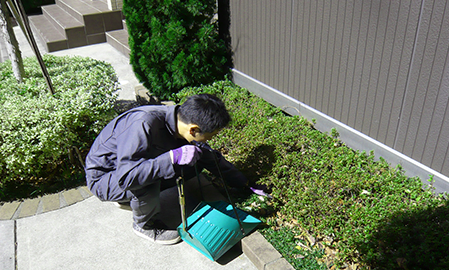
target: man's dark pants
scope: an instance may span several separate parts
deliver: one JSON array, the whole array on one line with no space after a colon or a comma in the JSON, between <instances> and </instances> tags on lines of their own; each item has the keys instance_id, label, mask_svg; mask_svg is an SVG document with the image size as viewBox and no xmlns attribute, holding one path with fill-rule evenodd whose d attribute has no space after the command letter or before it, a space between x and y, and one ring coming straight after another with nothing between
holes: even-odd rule
<instances>
[{"instance_id":1,"label":"man's dark pants","mask_svg":"<svg viewBox=\"0 0 449 270\"><path fill-rule=\"evenodd\" d=\"M90 186L91 192L103 201L122 202L129 202L133 212L133 217L134 221L138 226L142 227L153 217L160 212L160 192L164 190L175 186L177 177L170 179L161 179L153 182L138 189L125 191L120 187L116 181L111 181L114 171L112 171L103 175L99 180L92 184L88 182L88 186ZM199 164L197 170L193 167L183 166L184 179L190 179L196 176L196 171L201 172L203 167Z\"/></svg>"}]
</instances>

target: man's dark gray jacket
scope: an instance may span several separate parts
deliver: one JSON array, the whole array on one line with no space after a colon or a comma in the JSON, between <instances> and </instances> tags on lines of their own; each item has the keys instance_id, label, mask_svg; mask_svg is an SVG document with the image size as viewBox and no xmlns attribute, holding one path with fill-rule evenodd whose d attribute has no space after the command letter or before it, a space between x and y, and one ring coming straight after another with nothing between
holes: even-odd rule
<instances>
[{"instance_id":1,"label":"man's dark gray jacket","mask_svg":"<svg viewBox=\"0 0 449 270\"><path fill-rule=\"evenodd\" d=\"M181 166L172 164L169 151L189 143L184 139L176 138L176 114L177 106L142 106L130 110L117 117L104 128L94 142L86 159L85 171L88 185L91 191L96 182L107 176L107 182L112 186L119 186L123 191L140 189L156 181L178 177L181 172ZM219 164L223 176L230 186L241 187L245 185L247 180L232 164L224 159L217 151L212 152L204 151L198 163L202 168L206 168L215 175L219 176L213 156L214 153L218 158Z\"/></svg>"}]
</instances>

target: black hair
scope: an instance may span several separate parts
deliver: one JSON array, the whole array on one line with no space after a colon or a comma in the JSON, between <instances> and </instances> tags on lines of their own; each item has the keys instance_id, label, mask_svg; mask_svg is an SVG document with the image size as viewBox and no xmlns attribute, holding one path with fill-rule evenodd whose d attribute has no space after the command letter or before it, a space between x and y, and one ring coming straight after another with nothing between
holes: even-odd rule
<instances>
[{"instance_id":1,"label":"black hair","mask_svg":"<svg viewBox=\"0 0 449 270\"><path fill-rule=\"evenodd\" d=\"M199 126L201 133L210 133L223 128L227 126L231 119L231 118L223 102L217 97L213 95L209 94L200 94L189 97L178 109L178 116L181 121L187 124L195 124Z\"/></svg>"}]
</instances>

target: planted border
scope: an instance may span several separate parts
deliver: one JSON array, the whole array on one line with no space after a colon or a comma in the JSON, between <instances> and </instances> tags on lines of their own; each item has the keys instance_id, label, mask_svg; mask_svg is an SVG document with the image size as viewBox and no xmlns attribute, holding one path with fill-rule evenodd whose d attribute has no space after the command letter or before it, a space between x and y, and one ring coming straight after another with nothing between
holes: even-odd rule
<instances>
[{"instance_id":1,"label":"planted border","mask_svg":"<svg viewBox=\"0 0 449 270\"><path fill-rule=\"evenodd\" d=\"M298 268L310 254L315 254L316 268L331 267L357 269L365 268L382 269L426 269L431 264L435 270L449 267L446 252L449 248L449 202L441 195L436 197L432 192L432 178L424 188L420 179L406 177L400 167L391 168L386 160L375 161L373 154L353 150L338 139L336 129L327 135L315 129L313 124L301 117L284 115L281 111L245 90L228 82L218 82L210 86L185 89L175 97L180 101L188 96L202 92L216 94L224 100L232 116L232 124L210 143L214 148L218 149L253 181L272 186L274 200L264 204L256 197L252 196L240 204L261 217L270 228L261 231L279 249L292 265ZM287 230L289 236L285 238L281 235L288 235L282 231ZM291 250L303 251L298 253Z\"/></svg>"}]
</instances>

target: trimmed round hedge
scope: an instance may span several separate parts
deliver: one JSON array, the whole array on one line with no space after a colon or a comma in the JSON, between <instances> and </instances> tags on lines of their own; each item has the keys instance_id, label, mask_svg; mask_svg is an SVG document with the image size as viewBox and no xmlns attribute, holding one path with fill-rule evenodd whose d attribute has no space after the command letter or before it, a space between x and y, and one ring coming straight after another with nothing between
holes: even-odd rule
<instances>
[{"instance_id":1,"label":"trimmed round hedge","mask_svg":"<svg viewBox=\"0 0 449 270\"><path fill-rule=\"evenodd\" d=\"M10 60L0 64L0 186L9 181L26 181L31 178L45 177L53 172L60 162L68 159L68 152L75 147L81 150L88 148L98 133L116 114L113 108L116 98L115 92L118 88L117 77L112 67L107 63L89 58L79 57L58 57L44 54L43 59L47 68L56 93L50 94L38 63L34 57L24 59L25 75L23 83L17 83L12 71Z\"/></svg>"}]
</instances>

